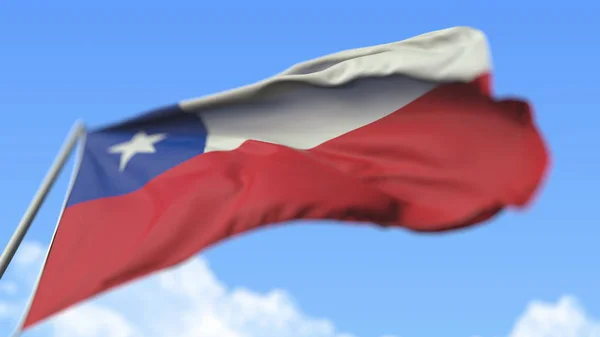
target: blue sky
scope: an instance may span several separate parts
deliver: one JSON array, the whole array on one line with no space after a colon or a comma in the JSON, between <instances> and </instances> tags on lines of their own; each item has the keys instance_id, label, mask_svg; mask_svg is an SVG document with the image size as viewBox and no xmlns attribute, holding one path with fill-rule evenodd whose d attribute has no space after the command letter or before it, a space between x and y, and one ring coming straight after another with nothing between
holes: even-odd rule
<instances>
[{"instance_id":1,"label":"blue sky","mask_svg":"<svg viewBox=\"0 0 600 337\"><path fill-rule=\"evenodd\" d=\"M374 1L362 2L305 0L301 2L271 1L115 1L34 0L0 2L0 111L4 112L0 129L2 216L0 243L6 243L73 122L82 117L91 127L111 122L154 107L247 84L279 72L294 63L344 49L395 41L430 31L464 24L483 30L490 40L495 68L495 89L499 96L522 95L533 101L539 123L552 151L553 165L548 181L534 205L524 213L510 212L477 229L440 236L312 223L257 232L219 245L171 276L156 277L95 301L82 309L41 326L27 336L131 337L126 330L100 332L99 321L113 329L125 326L124 316L138 327L167 309L176 314L185 306L191 316L227 330L219 336L269 337L265 330L281 336L326 337L347 333L359 337L418 337L422 336L467 337L600 337L600 263L596 246L600 233L595 216L600 171L597 91L599 21L594 16L598 6L589 1L549 2L528 1ZM61 177L27 237L28 244L0 284L0 334L9 333L23 304L40 251L49 241L68 182L68 169ZM269 328L227 321L222 311L255 312L254 321L278 322L287 312L294 327ZM539 332L563 316L567 323L554 325L555 334ZM539 328L527 336L523 329L538 324ZM185 287L203 278L203 288ZM581 330L573 335L565 333L579 323ZM300 334L303 325L318 332ZM182 316L164 314L174 322ZM213 316L201 318L212 307ZM190 303L196 294L201 304ZM220 295L207 299L209 291ZM177 289L189 289L186 296Z\"/></svg>"}]
</instances>

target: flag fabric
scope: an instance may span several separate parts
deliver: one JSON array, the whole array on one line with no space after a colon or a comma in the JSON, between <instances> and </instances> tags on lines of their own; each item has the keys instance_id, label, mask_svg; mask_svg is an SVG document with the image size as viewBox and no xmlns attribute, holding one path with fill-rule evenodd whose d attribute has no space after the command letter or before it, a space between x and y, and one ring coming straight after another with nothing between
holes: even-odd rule
<instances>
[{"instance_id":1,"label":"flag fabric","mask_svg":"<svg viewBox=\"0 0 600 337\"><path fill-rule=\"evenodd\" d=\"M284 72L248 86L158 109L124 122L88 132L80 165L22 329L26 328L74 304L129 281L176 264L225 239L260 227L300 219L327 219L349 224L367 223L385 227L398 227L420 232L437 232L465 227L482 222L508 206L526 206L543 179L549 158L526 101L493 99L490 88L491 68L487 41L483 32L467 27L458 27L422 35L395 43L345 51L295 65Z\"/></svg>"}]
</instances>

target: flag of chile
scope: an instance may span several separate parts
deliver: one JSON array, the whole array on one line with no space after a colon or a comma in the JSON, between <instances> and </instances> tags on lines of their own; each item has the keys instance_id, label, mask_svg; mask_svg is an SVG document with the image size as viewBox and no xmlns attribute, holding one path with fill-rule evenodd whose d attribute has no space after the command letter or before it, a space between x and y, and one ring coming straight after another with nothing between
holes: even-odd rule
<instances>
[{"instance_id":1,"label":"flag of chile","mask_svg":"<svg viewBox=\"0 0 600 337\"><path fill-rule=\"evenodd\" d=\"M280 74L248 86L159 109L128 121L88 132L80 166L39 283L22 328L26 328L70 306L123 283L183 261L206 248L232 236L261 227L299 219L328 219L354 225L362 223L425 232L440 232L480 223L508 206L526 206L543 179L549 161L545 145L534 124L529 105L521 100L496 100L491 96L489 52L484 34L472 28L458 27L426 34L400 42L345 51L295 65Z\"/></svg>"}]
</instances>

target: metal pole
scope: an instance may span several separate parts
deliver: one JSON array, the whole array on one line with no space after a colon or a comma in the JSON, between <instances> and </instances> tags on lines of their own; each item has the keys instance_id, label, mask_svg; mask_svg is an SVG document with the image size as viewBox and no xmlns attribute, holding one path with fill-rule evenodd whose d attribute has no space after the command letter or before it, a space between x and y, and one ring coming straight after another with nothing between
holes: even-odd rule
<instances>
[{"instance_id":1,"label":"metal pole","mask_svg":"<svg viewBox=\"0 0 600 337\"><path fill-rule=\"evenodd\" d=\"M60 151L54 161L37 191L28 208L24 214L13 235L0 256L0 278L1 280L22 241L44 201L75 146L80 138L85 132L84 124L79 120L72 128Z\"/></svg>"}]
</instances>

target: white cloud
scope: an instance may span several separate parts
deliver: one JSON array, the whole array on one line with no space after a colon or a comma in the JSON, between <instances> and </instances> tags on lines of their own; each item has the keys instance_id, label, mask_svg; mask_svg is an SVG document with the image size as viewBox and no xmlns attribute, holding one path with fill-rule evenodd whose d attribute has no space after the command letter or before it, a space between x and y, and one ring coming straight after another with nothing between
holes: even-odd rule
<instances>
[{"instance_id":1,"label":"white cloud","mask_svg":"<svg viewBox=\"0 0 600 337\"><path fill-rule=\"evenodd\" d=\"M2 293L8 295L13 295L17 293L18 288L16 283L15 282L8 281L0 283L0 293Z\"/></svg>"},{"instance_id":2,"label":"white cloud","mask_svg":"<svg viewBox=\"0 0 600 337\"><path fill-rule=\"evenodd\" d=\"M313 318L303 313L284 290L276 289L261 294L247 289L229 289L217 279L205 259L195 258L184 264L113 291L95 300L67 310L34 330L35 336L54 337L276 337L353 337L351 335L339 332L331 321L321 318ZM572 296L566 296L553 303L533 301L519 318L508 337L600 337L600 321L589 316ZM19 315L20 309L15 309L14 303L1 300L17 289L15 282L1 280L0 291L4 291L0 298L0 319L9 315ZM36 271L45 251L40 245L29 243L23 251L28 258L20 257L21 266L28 265ZM25 282L30 287L33 280Z\"/></svg>"},{"instance_id":3,"label":"white cloud","mask_svg":"<svg viewBox=\"0 0 600 337\"><path fill-rule=\"evenodd\" d=\"M12 305L5 303L0 302L0 318L9 316L12 312Z\"/></svg>"},{"instance_id":4,"label":"white cloud","mask_svg":"<svg viewBox=\"0 0 600 337\"><path fill-rule=\"evenodd\" d=\"M339 332L330 320L319 318L314 318L304 314L285 291L278 289L265 293L259 293L243 288L229 289L217 279L206 261L201 258L193 258L184 264L110 292L97 299L69 309L53 318L47 323L33 329L34 334L40 336L65 337L277 337L352 337L352 335ZM39 266L46 250L40 245L29 243L18 251L21 255L16 263L22 266ZM10 287L4 280L0 285ZM26 282L32 284L32 279Z\"/></svg>"},{"instance_id":5,"label":"white cloud","mask_svg":"<svg viewBox=\"0 0 600 337\"><path fill-rule=\"evenodd\" d=\"M152 337L172 336L185 337L350 337L350 335L339 333L329 320L312 318L302 313L283 290L273 290L265 294L256 293L246 289L227 289L215 276L204 259L195 258L180 266L115 291L92 303L87 303L67 311L51 321L52 328L56 337L135 337L139 336Z\"/></svg>"},{"instance_id":6,"label":"white cloud","mask_svg":"<svg viewBox=\"0 0 600 337\"><path fill-rule=\"evenodd\" d=\"M21 290L30 291L30 290L38 273L46 251L45 247L37 243L25 241L19 248L6 274L0 282L0 319L15 323L22 313L22 309L25 300L23 296L29 293L23 294ZM16 271L17 276L16 279L10 279L11 274Z\"/></svg>"},{"instance_id":7,"label":"white cloud","mask_svg":"<svg viewBox=\"0 0 600 337\"><path fill-rule=\"evenodd\" d=\"M52 322L54 330L54 336L69 337L126 337L141 336L126 318L116 311L106 307L89 304L79 307L55 318Z\"/></svg>"},{"instance_id":8,"label":"white cloud","mask_svg":"<svg viewBox=\"0 0 600 337\"><path fill-rule=\"evenodd\" d=\"M35 263L40 263L44 256L46 249L41 245L37 243L33 242L28 242L26 241L20 246L14 258L14 263L19 267L29 267Z\"/></svg>"},{"instance_id":9,"label":"white cloud","mask_svg":"<svg viewBox=\"0 0 600 337\"><path fill-rule=\"evenodd\" d=\"M531 302L524 314L518 320L510 336L511 337L600 337L600 321L592 318L587 315L579 304L576 299L570 296L564 296L555 303L550 303L538 301Z\"/></svg>"}]
</instances>

